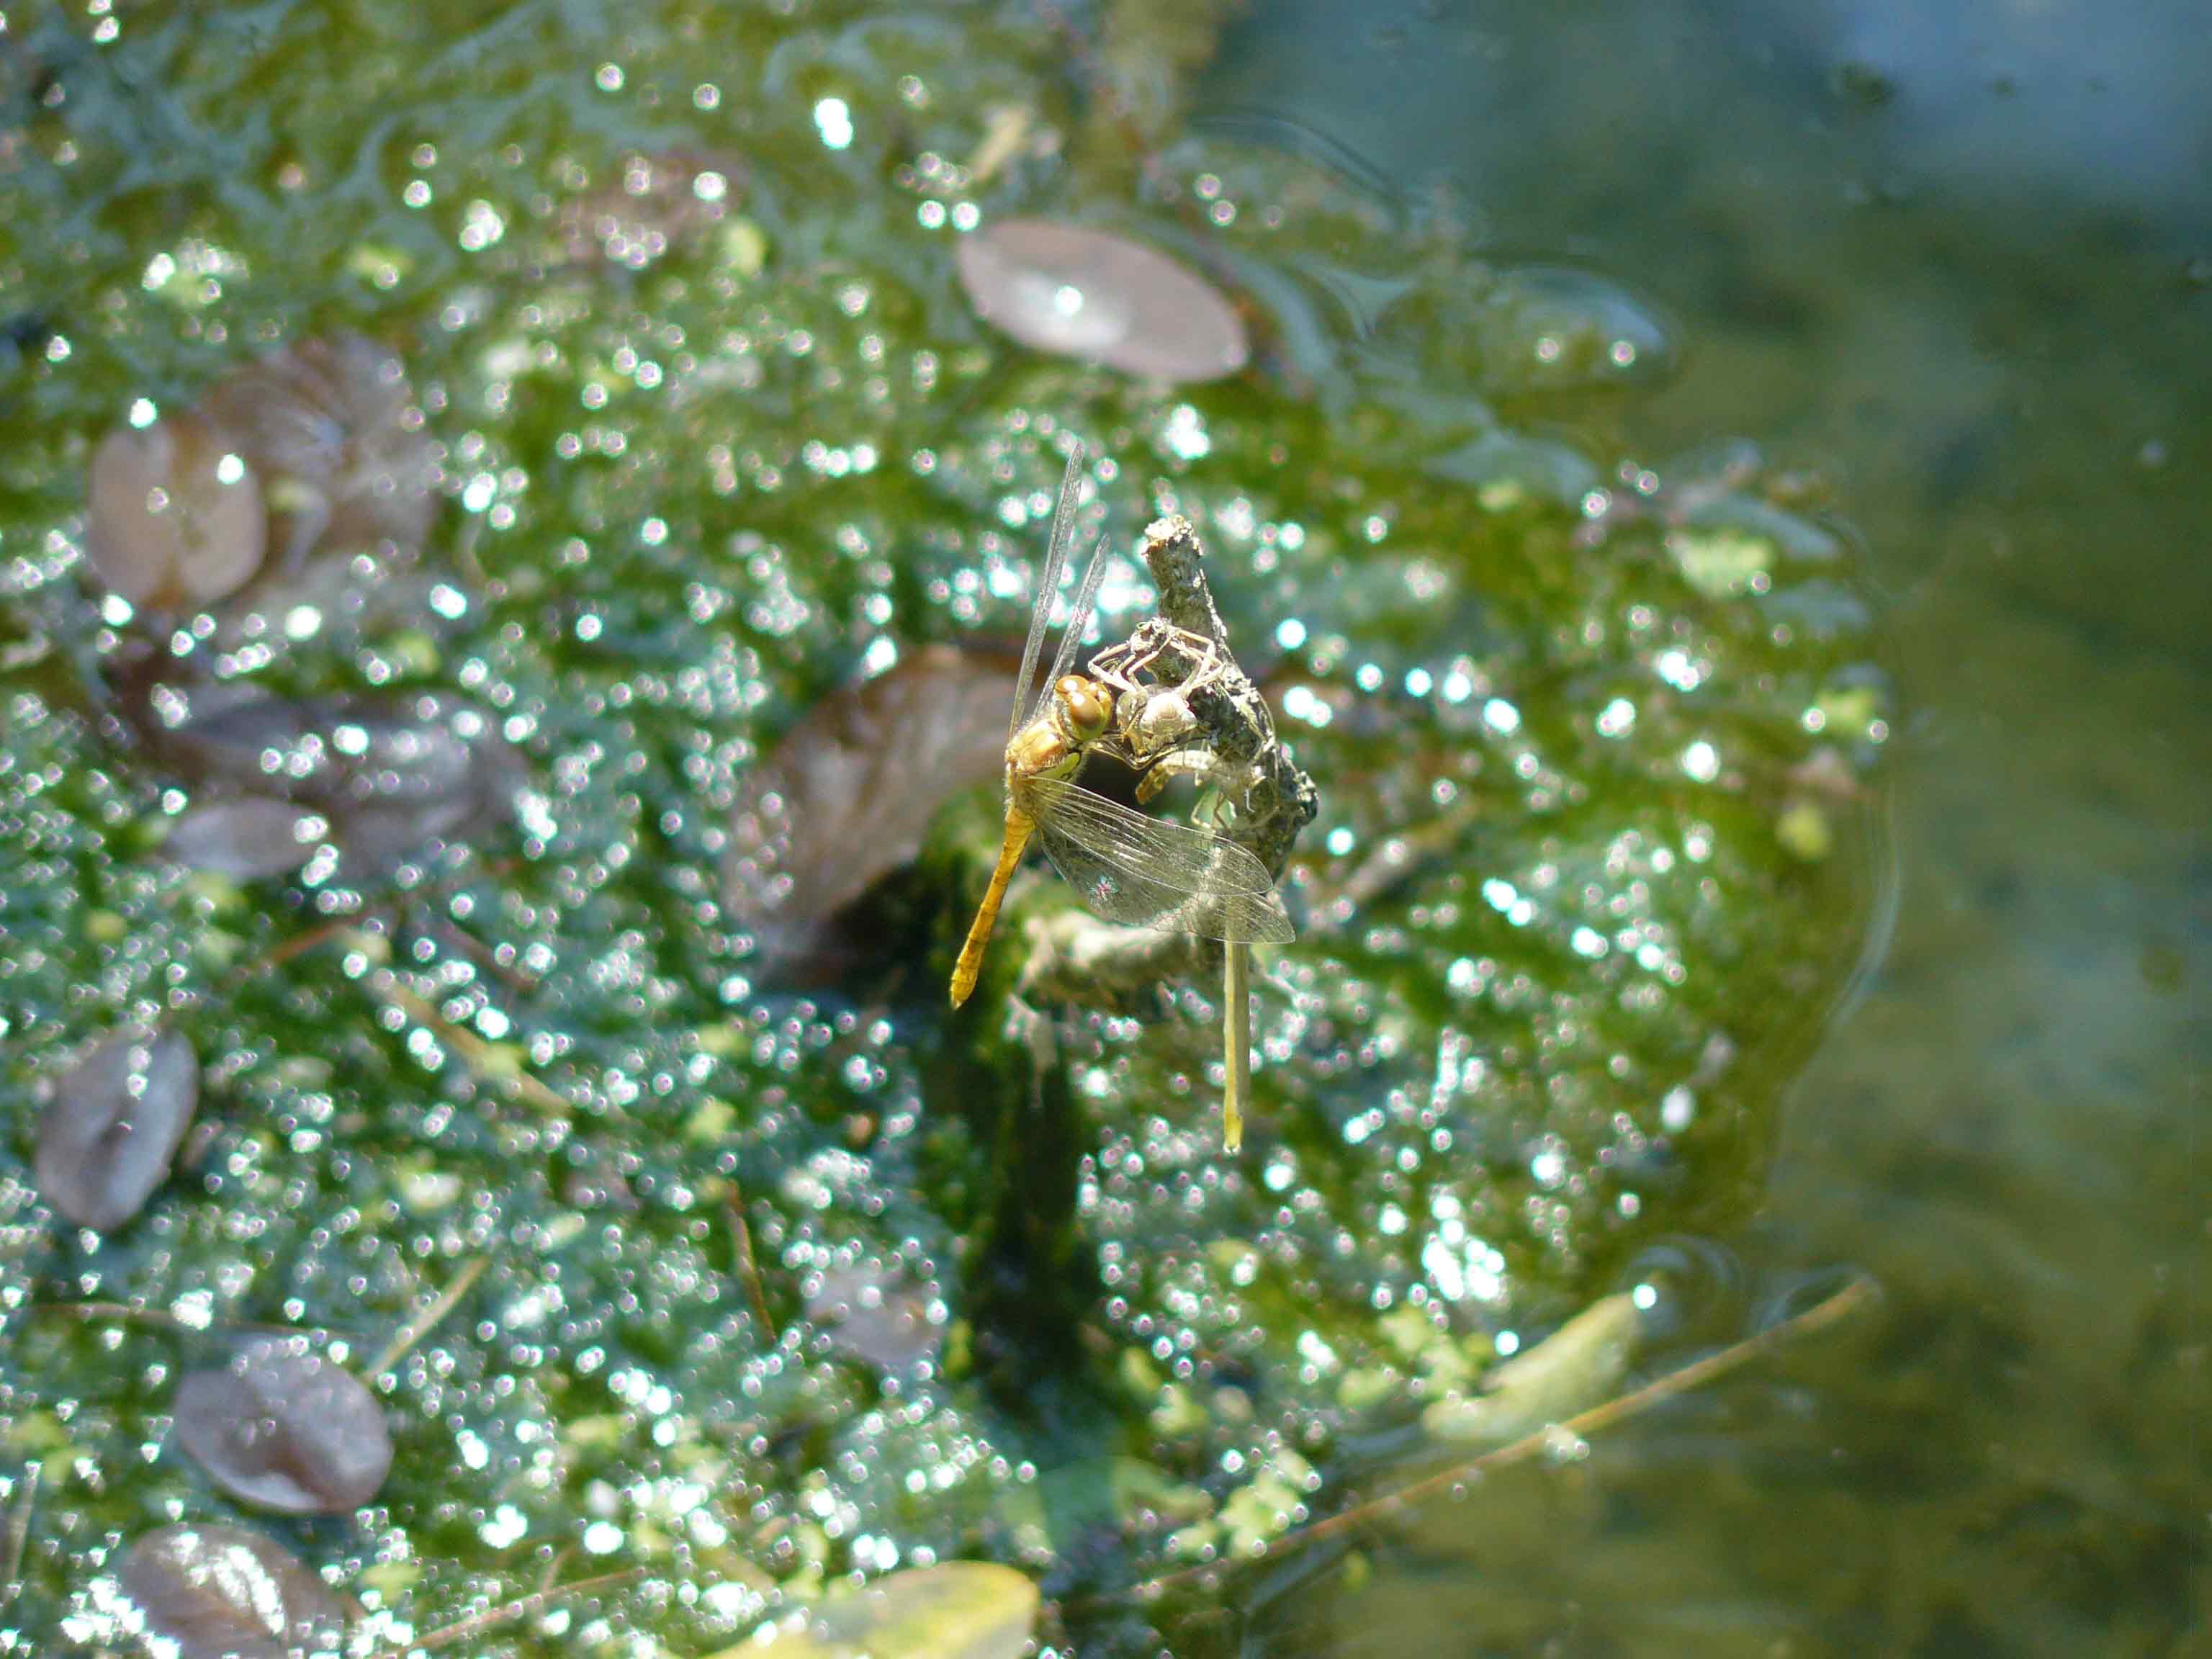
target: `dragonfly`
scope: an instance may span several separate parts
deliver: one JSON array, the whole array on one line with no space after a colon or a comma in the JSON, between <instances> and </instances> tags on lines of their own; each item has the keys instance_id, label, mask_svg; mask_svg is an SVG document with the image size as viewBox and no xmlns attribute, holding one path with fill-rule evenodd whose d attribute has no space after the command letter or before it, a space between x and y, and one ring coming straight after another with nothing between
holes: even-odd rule
<instances>
[{"instance_id":1,"label":"dragonfly","mask_svg":"<svg viewBox=\"0 0 2212 1659\"><path fill-rule=\"evenodd\" d=\"M1142 719L1144 698L1132 699L1103 681L1070 672L1106 568L1105 538L1096 544L1042 685L1035 679L1054 597L1067 566L1074 531L1084 452L1078 446L1068 457L1022 660L1006 751L1006 819L1000 855L953 970L950 1000L957 1008L972 995L1008 884L1032 840L1092 913L1109 921L1218 939L1231 946L1230 987L1243 989L1244 945L1292 939L1293 927L1266 867L1248 849L1205 829L1152 818L1082 787L1076 779L1093 748L1156 761L1159 744L1120 729ZM1224 1127L1239 1125L1249 1052L1231 1057Z\"/></svg>"}]
</instances>

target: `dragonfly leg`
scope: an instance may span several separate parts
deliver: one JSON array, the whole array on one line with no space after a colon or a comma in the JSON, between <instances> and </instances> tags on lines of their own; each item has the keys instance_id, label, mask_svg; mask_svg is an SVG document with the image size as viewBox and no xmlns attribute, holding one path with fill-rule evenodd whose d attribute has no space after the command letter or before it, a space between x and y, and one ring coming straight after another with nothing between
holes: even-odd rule
<instances>
[{"instance_id":1,"label":"dragonfly leg","mask_svg":"<svg viewBox=\"0 0 2212 1659\"><path fill-rule=\"evenodd\" d=\"M1224 993L1223 1013L1225 1046L1223 1130L1224 1150L1232 1155L1242 1149L1243 1107L1250 1093L1250 1015L1249 975L1249 945L1231 940L1224 947Z\"/></svg>"}]
</instances>

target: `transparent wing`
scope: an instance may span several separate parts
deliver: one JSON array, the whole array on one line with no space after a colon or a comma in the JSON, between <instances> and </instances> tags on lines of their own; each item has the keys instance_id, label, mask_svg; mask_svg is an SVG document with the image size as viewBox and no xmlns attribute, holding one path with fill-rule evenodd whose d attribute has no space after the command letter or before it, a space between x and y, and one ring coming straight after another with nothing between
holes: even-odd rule
<instances>
[{"instance_id":1,"label":"transparent wing","mask_svg":"<svg viewBox=\"0 0 2212 1659\"><path fill-rule=\"evenodd\" d=\"M1285 942L1295 937L1292 926L1265 867L1247 849L1195 827L1150 818L1066 781L1040 779L1024 787L1038 822L1037 834L1052 863L1093 913L1112 921L1229 941Z\"/></svg>"},{"instance_id":2,"label":"transparent wing","mask_svg":"<svg viewBox=\"0 0 2212 1659\"><path fill-rule=\"evenodd\" d=\"M1043 694L1033 691L1033 681L1055 595L1070 553L1085 451L1079 441L1070 448L1060 486L1045 561L1037 578L1032 617L1024 647L1009 728L1009 739L1034 714Z\"/></svg>"},{"instance_id":3,"label":"transparent wing","mask_svg":"<svg viewBox=\"0 0 2212 1659\"><path fill-rule=\"evenodd\" d=\"M1036 698L1039 708L1060 677L1069 672L1107 569L1108 539L1102 536L1094 546L1083 580L1070 610L1065 629L1050 669Z\"/></svg>"}]
</instances>

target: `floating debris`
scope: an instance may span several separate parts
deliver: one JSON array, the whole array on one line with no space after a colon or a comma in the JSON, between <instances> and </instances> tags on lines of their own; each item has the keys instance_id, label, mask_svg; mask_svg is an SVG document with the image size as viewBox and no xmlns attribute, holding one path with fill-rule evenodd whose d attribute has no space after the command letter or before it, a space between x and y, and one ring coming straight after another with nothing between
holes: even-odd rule
<instances>
[{"instance_id":1,"label":"floating debris","mask_svg":"<svg viewBox=\"0 0 2212 1659\"><path fill-rule=\"evenodd\" d=\"M775 1622L739 1648L726 1650L714 1659L767 1652L780 1659L1016 1659L1030 1650L1030 1635L1040 1604L1039 1590L1026 1576L1010 1567L989 1563L956 1562L899 1571Z\"/></svg>"},{"instance_id":2,"label":"floating debris","mask_svg":"<svg viewBox=\"0 0 2212 1659\"><path fill-rule=\"evenodd\" d=\"M1004 717L1012 676L1010 664L938 645L916 653L882 675L843 690L809 712L744 780L733 817L731 848L724 865L725 896L732 920L754 933L757 962L765 972L813 954L833 916L884 875L914 860L933 816L949 796L999 775L1003 765Z\"/></svg>"},{"instance_id":3,"label":"floating debris","mask_svg":"<svg viewBox=\"0 0 2212 1659\"><path fill-rule=\"evenodd\" d=\"M284 801L259 797L213 800L191 808L172 824L162 847L167 857L188 866L243 882L287 873L307 861L328 830L328 821L319 814Z\"/></svg>"},{"instance_id":4,"label":"floating debris","mask_svg":"<svg viewBox=\"0 0 2212 1659\"><path fill-rule=\"evenodd\" d=\"M235 592L260 568L265 549L264 506L260 483L237 438L204 418L181 414L141 428L123 427L110 432L95 449L89 471L86 559L102 583L137 607L160 610L202 607Z\"/></svg>"},{"instance_id":5,"label":"floating debris","mask_svg":"<svg viewBox=\"0 0 2212 1659\"><path fill-rule=\"evenodd\" d=\"M1836 843L1836 833L1826 808L1819 800L1801 796L1788 799L1776 817L1775 832L1778 842L1794 857L1806 863L1819 863L1832 855Z\"/></svg>"},{"instance_id":6,"label":"floating debris","mask_svg":"<svg viewBox=\"0 0 2212 1659\"><path fill-rule=\"evenodd\" d=\"M143 1620L144 1632L179 1659L319 1659L342 1651L344 1620L338 1602L314 1572L275 1542L242 1529L216 1525L175 1524L141 1536L125 1550L118 1571L119 1584Z\"/></svg>"},{"instance_id":7,"label":"floating debris","mask_svg":"<svg viewBox=\"0 0 2212 1659\"><path fill-rule=\"evenodd\" d=\"M135 1027L118 1031L94 1047L64 1076L41 1120L33 1170L40 1189L54 1208L72 1224L105 1232L118 1229L134 1218L169 1173L173 1158L197 1107L198 1063L188 1040L174 1031L151 1032Z\"/></svg>"},{"instance_id":8,"label":"floating debris","mask_svg":"<svg viewBox=\"0 0 2212 1659\"><path fill-rule=\"evenodd\" d=\"M1206 381L1235 374L1249 362L1249 343L1243 321L1228 299L1181 263L1148 245L1087 227L1042 219L996 219L959 241L957 257L960 281L979 317L1037 351L1098 362L1128 374L1177 382Z\"/></svg>"}]
</instances>

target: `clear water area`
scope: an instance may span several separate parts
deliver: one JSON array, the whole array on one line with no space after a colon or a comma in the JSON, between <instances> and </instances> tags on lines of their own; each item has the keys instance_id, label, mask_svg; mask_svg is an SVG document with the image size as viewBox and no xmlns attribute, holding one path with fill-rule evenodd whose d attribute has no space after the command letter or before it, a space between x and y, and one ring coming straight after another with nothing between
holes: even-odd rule
<instances>
[{"instance_id":1,"label":"clear water area","mask_svg":"<svg viewBox=\"0 0 2212 1659\"><path fill-rule=\"evenodd\" d=\"M1221 110L1289 112L1384 175L1449 186L1504 246L1571 251L1664 298L1688 344L1680 377L1619 416L1638 452L1748 431L1779 455L1834 471L1877 586L1908 711L1893 761L1894 930L1880 965L1786 1096L1780 1145L1756 1224L1729 1242L1736 1281L1754 1298L1802 1264L1852 1261L1881 1279L1887 1307L1863 1332L1598 1445L1589 1464L1480 1486L1326 1619L1282 1609L1280 1650L1633 1653L2159 1654L2201 1651L2212 1596L2204 1521L2212 1475L2205 1067L2208 888L2204 515L2212 218L2203 161L2212 54L2188 6L1993 14L1959 6L1603 7L1536 21L1481 8L1410 9L1353 26L1323 5L1277 10L1239 32L1207 92Z\"/></svg>"},{"instance_id":2,"label":"clear water area","mask_svg":"<svg viewBox=\"0 0 2212 1659\"><path fill-rule=\"evenodd\" d=\"M4 1074L0 1142L0 1652L122 1644L120 1547L172 1519L247 1525L351 1595L361 1643L397 1644L558 1579L635 1571L472 1639L492 1652L710 1653L830 1583L963 1556L1014 1563L1044 1588L1043 1639L1087 1652L2169 1652L2205 1595L2205 1170L2191 1091L2203 1052L2205 505L2205 45L2180 6L2114 28L2084 9L1947 27L1927 14L1667 18L1606 9L1540 27L1458 9L1272 8L1224 28L1196 8L471 5L426 19L330 0L182 20L133 8L7 13L0 289L6 295ZM1120 544L1162 509L1202 525L1235 631L1326 798L1290 875L1304 939L1261 963L1257 1110L1242 1162L1218 1153L1205 989L1146 1023L1071 1012L1041 1085L999 1017L1022 946L1010 918L981 1019L946 1022L939 987L988 842L988 786L927 817L921 877L890 873L821 969L775 975L721 871L749 777L854 677L907 672L926 717L941 647L981 663L1017 630L1064 431L1115 461L1100 491ZM423 447L437 511L314 536L271 477L272 545L300 556L205 610L100 611L84 480L103 433L204 408L261 353L350 333L291 386L315 441L284 453L328 495ZM1465 1497L1307 1549L1289 1529L1432 1467L1420 1406L1605 1295L1642 1289L1640 1377L1750 1334L1856 1273L1881 1285L1879 1310ZM1073 216L1165 246L1245 301L1259 349L1242 375L1172 391L1024 351L973 319L952 270L955 238L1011 213ZM131 700L146 650L171 681L245 687L313 727L466 734L501 790L320 800L347 854L266 879L189 872L159 851L179 812L264 784L255 744L166 747ZM450 1286L459 1299L382 1376L392 1473L361 1510L292 1522L239 1504L171 1442L175 1382L274 1324L364 1370ZM139 1217L100 1240L58 1219L32 1175L40 1119L94 1037L155 1017L192 1042L200 1122ZM1270 1560L1152 1601L1140 1580L1267 1546ZM362 351L404 367L395 400L331 383ZM1109 629L1141 611L1135 571L1106 589Z\"/></svg>"}]
</instances>

